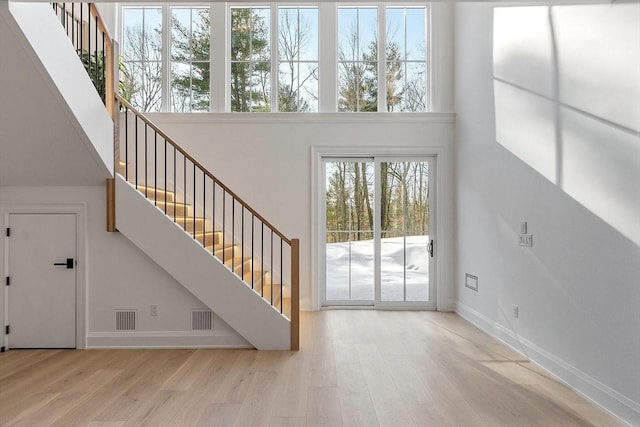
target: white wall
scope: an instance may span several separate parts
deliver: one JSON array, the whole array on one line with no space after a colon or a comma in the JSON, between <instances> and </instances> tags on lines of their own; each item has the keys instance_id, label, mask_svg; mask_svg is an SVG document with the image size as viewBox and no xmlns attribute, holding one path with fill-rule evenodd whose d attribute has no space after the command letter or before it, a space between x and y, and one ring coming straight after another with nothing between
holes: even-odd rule
<instances>
[{"instance_id":1,"label":"white wall","mask_svg":"<svg viewBox=\"0 0 640 427\"><path fill-rule=\"evenodd\" d=\"M38 203L42 204L87 203L86 217L85 254L78 254L78 263L86 263L86 302L88 347L157 346L248 346L245 340L240 337L220 319L214 315L214 330L204 333L191 331L191 309L207 308L136 247L119 233L106 233L105 187L0 187L0 214L4 221L4 214L11 206ZM116 309L138 309L138 330L134 332L115 332L115 313ZM159 316L150 316L150 304L158 304ZM0 304L0 322L4 322L4 304ZM0 243L0 251L4 251L4 234ZM6 268L2 261L0 269Z\"/></svg>"},{"instance_id":2,"label":"white wall","mask_svg":"<svg viewBox=\"0 0 640 427\"><path fill-rule=\"evenodd\" d=\"M457 311L478 325L501 338L547 368L574 387L634 425L640 425L640 223L640 48L640 4L618 4L495 9L500 3L456 3L456 65L456 262ZM532 248L517 246L521 221L527 221L534 243ZM464 287L465 272L479 276L478 293ZM512 305L519 305L519 318L512 317Z\"/></svg>"},{"instance_id":3,"label":"white wall","mask_svg":"<svg viewBox=\"0 0 640 427\"><path fill-rule=\"evenodd\" d=\"M312 198L317 196L312 185L312 147L354 147L354 152L361 152L363 147L377 148L386 147L392 151L394 146L418 149L427 152L441 151L451 159L453 136L453 116L446 114L395 115L391 114L237 114L239 113L194 115L156 114L148 116L214 174L288 237L300 239L300 257L301 307L307 310L318 307L316 296L318 284L312 273L312 237L315 225L312 221ZM443 220L445 224L452 213L451 203L453 199L450 193L440 195L445 213ZM449 260L440 275L445 284L451 260L449 254L442 253ZM449 295L444 295L441 309L449 309ZM442 159L440 166L449 174L453 168Z\"/></svg>"}]
</instances>

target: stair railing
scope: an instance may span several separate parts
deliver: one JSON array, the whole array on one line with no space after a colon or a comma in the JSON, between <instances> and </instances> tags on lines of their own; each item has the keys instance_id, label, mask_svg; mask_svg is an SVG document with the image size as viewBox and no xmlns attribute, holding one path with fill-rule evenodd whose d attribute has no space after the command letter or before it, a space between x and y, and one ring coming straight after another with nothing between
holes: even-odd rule
<instances>
[{"instance_id":1,"label":"stair railing","mask_svg":"<svg viewBox=\"0 0 640 427\"><path fill-rule=\"evenodd\" d=\"M80 58L86 70L111 117L114 117L114 100L112 95L115 89L114 48L112 39L94 3L66 3L54 2L52 6L64 29Z\"/></svg>"},{"instance_id":2,"label":"stair railing","mask_svg":"<svg viewBox=\"0 0 640 427\"><path fill-rule=\"evenodd\" d=\"M119 121L121 174L144 195L240 278L280 312L292 321L292 349L298 349L299 295L299 240L288 238L208 170L121 96L116 95L116 103L120 103L121 115ZM286 298L286 284L290 285L290 298ZM291 300L290 307L286 307L285 300Z\"/></svg>"}]
</instances>

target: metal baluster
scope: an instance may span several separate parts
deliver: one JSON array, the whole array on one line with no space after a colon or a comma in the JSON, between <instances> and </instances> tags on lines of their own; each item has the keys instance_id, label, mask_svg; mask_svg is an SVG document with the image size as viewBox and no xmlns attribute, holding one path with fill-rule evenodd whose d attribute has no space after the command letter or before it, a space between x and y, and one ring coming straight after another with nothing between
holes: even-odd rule
<instances>
[{"instance_id":1,"label":"metal baluster","mask_svg":"<svg viewBox=\"0 0 640 427\"><path fill-rule=\"evenodd\" d=\"M284 280L283 267L283 240L281 236L280 238L280 294L281 292L280 299L281 299L280 304L280 309L281 315L283 312L283 304L284 300L283 287Z\"/></svg>"},{"instance_id":2,"label":"metal baluster","mask_svg":"<svg viewBox=\"0 0 640 427\"><path fill-rule=\"evenodd\" d=\"M264 224L261 220L261 296L265 297L264 296L264 283L265 285L264 276Z\"/></svg>"},{"instance_id":3,"label":"metal baluster","mask_svg":"<svg viewBox=\"0 0 640 427\"><path fill-rule=\"evenodd\" d=\"M252 211L251 230L251 267L250 265L251 271L251 285L253 290L254 288L254 270L255 272L254 264L255 266L254 257L254 239L255 219L255 215Z\"/></svg>"},{"instance_id":4,"label":"metal baluster","mask_svg":"<svg viewBox=\"0 0 640 427\"><path fill-rule=\"evenodd\" d=\"M183 227L186 231L186 224L187 224L186 220L187 212L186 206L187 189L186 184L187 186L186 178L187 180L186 173L186 156L183 155Z\"/></svg>"},{"instance_id":5,"label":"metal baluster","mask_svg":"<svg viewBox=\"0 0 640 427\"><path fill-rule=\"evenodd\" d=\"M222 213L223 217L222 230L222 261L224 265L225 259L225 252L226 252L225 248L225 244L226 240L225 241L226 227L226 190L223 186L222 191Z\"/></svg>"},{"instance_id":6,"label":"metal baluster","mask_svg":"<svg viewBox=\"0 0 640 427\"><path fill-rule=\"evenodd\" d=\"M167 194L168 190L167 179L167 142L166 138L163 138L164 142L164 191L165 189L164 198L164 210L165 216L167 213Z\"/></svg>"},{"instance_id":7,"label":"metal baluster","mask_svg":"<svg viewBox=\"0 0 640 427\"><path fill-rule=\"evenodd\" d=\"M272 306L273 304L273 284L274 286L273 279L274 275L273 264L273 230L271 230L270 252L270 280L271 284L270 289L270 302Z\"/></svg>"},{"instance_id":8,"label":"metal baluster","mask_svg":"<svg viewBox=\"0 0 640 427\"><path fill-rule=\"evenodd\" d=\"M211 181L213 182L212 199L212 224L214 235L215 236L216 224L215 220L216 212L216 202L215 204L216 196L216 180L214 179ZM212 246L212 253L216 252L215 251L215 238L214 239L214 243Z\"/></svg>"},{"instance_id":9,"label":"metal baluster","mask_svg":"<svg viewBox=\"0 0 640 427\"><path fill-rule=\"evenodd\" d=\"M235 207L236 201L235 197L232 197L232 250L231 259L232 271L235 272L235 252L234 248L235 242Z\"/></svg>"},{"instance_id":10,"label":"metal baluster","mask_svg":"<svg viewBox=\"0 0 640 427\"><path fill-rule=\"evenodd\" d=\"M138 186L138 123L139 119L137 115L135 115L135 180L136 190Z\"/></svg>"},{"instance_id":11,"label":"metal baluster","mask_svg":"<svg viewBox=\"0 0 640 427\"><path fill-rule=\"evenodd\" d=\"M102 100L106 105L106 67L105 44L105 34L106 33L102 32L102 68L101 73L100 96Z\"/></svg>"},{"instance_id":12,"label":"metal baluster","mask_svg":"<svg viewBox=\"0 0 640 427\"><path fill-rule=\"evenodd\" d=\"M98 18L96 15L95 20L95 26L94 30L95 42L95 53L94 57L96 62L95 67L95 78L94 76L95 87L98 88L99 86L99 77L98 56Z\"/></svg>"},{"instance_id":13,"label":"metal baluster","mask_svg":"<svg viewBox=\"0 0 640 427\"><path fill-rule=\"evenodd\" d=\"M71 35L72 44L73 44L75 37L75 30L76 26L75 17L75 3L71 3L71 14L72 18ZM67 36L68 34L68 30L66 30ZM75 44L73 48L76 48Z\"/></svg>"},{"instance_id":14,"label":"metal baluster","mask_svg":"<svg viewBox=\"0 0 640 427\"><path fill-rule=\"evenodd\" d=\"M147 170L148 158L147 160L148 148L147 144L148 138L148 126L145 120L144 135L144 173L145 193L145 197L148 198L148 189Z\"/></svg>"},{"instance_id":15,"label":"metal baluster","mask_svg":"<svg viewBox=\"0 0 640 427\"><path fill-rule=\"evenodd\" d=\"M206 205L206 180L207 176L205 172L203 170L203 195L202 210L203 226L202 233L203 231L203 236L206 238L207 233L206 232L206 209L205 211ZM213 234L212 236L212 242L214 242L214 240L215 236ZM194 220L194 230L196 226L195 221ZM206 244L204 244L202 245L206 247Z\"/></svg>"},{"instance_id":16,"label":"metal baluster","mask_svg":"<svg viewBox=\"0 0 640 427\"><path fill-rule=\"evenodd\" d=\"M157 206L157 188L158 184L157 173L157 133L158 132L154 131L154 205Z\"/></svg>"},{"instance_id":17,"label":"metal baluster","mask_svg":"<svg viewBox=\"0 0 640 427\"><path fill-rule=\"evenodd\" d=\"M128 154L129 156L128 147L128 136L129 138L128 125L129 110L128 106L125 106L125 180L129 181L128 180Z\"/></svg>"},{"instance_id":18,"label":"metal baluster","mask_svg":"<svg viewBox=\"0 0 640 427\"><path fill-rule=\"evenodd\" d=\"M196 166L194 162L193 164L193 234L194 240L196 237L196 231L195 222L197 201L196 194ZM204 247L205 240L203 235L203 240L202 242Z\"/></svg>"},{"instance_id":19,"label":"metal baluster","mask_svg":"<svg viewBox=\"0 0 640 427\"><path fill-rule=\"evenodd\" d=\"M173 186L174 200L172 204L173 204L173 214L174 222L177 222L176 204L177 200L176 201L177 191L177 154L175 144L173 147Z\"/></svg>"},{"instance_id":20,"label":"metal baluster","mask_svg":"<svg viewBox=\"0 0 640 427\"><path fill-rule=\"evenodd\" d=\"M244 281L244 264L245 266L244 257L244 244L245 240L244 235L244 216L245 208L243 204L241 207L241 252L241 261L240 259L241 265L241 277Z\"/></svg>"}]
</instances>

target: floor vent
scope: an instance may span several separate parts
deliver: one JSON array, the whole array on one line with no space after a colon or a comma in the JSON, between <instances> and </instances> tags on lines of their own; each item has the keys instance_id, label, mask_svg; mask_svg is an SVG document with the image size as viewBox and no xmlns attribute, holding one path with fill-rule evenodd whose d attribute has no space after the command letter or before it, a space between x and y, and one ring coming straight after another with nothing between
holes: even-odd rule
<instances>
[{"instance_id":1,"label":"floor vent","mask_svg":"<svg viewBox=\"0 0 640 427\"><path fill-rule=\"evenodd\" d=\"M209 310L192 310L192 330L212 330L212 312Z\"/></svg>"},{"instance_id":2,"label":"floor vent","mask_svg":"<svg viewBox=\"0 0 640 427\"><path fill-rule=\"evenodd\" d=\"M115 310L115 327L116 331L136 331L136 310Z\"/></svg>"}]
</instances>

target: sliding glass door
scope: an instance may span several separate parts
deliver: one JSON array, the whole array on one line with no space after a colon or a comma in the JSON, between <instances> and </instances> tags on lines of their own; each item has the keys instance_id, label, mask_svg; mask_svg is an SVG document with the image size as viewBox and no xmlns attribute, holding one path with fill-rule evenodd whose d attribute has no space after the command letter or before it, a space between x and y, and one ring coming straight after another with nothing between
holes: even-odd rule
<instances>
[{"instance_id":1,"label":"sliding glass door","mask_svg":"<svg viewBox=\"0 0 640 427\"><path fill-rule=\"evenodd\" d=\"M434 162L432 158L404 158L372 157L368 158L324 158L323 163L323 232L324 240L321 245L323 277L324 281L322 305L327 306L354 305L366 305L389 308L435 308L435 288L433 281L433 218L430 214L432 195L430 184Z\"/></svg>"}]
</instances>

